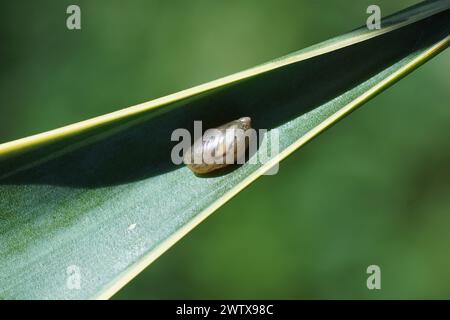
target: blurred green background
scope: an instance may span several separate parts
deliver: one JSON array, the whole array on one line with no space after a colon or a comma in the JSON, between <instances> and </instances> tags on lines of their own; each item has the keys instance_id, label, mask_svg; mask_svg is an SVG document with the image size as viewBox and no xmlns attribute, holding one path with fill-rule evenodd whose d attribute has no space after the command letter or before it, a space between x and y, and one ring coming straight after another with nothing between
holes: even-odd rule
<instances>
[{"instance_id":1,"label":"blurred green background","mask_svg":"<svg viewBox=\"0 0 450 320\"><path fill-rule=\"evenodd\" d=\"M364 106L282 162L279 174L261 178L220 209L166 253L117 294L114 298L179 298L184 299L215 298L450 298L450 89L450 54L448 50ZM2 1L0 25L0 143L82 120L165 95L253 66L351 30L365 23L367 5L379 4L384 17L418 1L327 0L171 1L45 1L33 2L20 0L12 2ZM79 4L82 14L82 31L66 30L66 9L69 4ZM366 286L366 267L372 264L380 265L382 274L382 290L370 292Z\"/></svg>"}]
</instances>

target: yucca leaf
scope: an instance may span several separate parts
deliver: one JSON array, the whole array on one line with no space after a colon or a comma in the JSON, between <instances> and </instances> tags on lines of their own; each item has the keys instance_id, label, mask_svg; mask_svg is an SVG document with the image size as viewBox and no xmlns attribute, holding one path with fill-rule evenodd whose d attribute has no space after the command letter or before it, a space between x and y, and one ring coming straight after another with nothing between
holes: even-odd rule
<instances>
[{"instance_id":1,"label":"yucca leaf","mask_svg":"<svg viewBox=\"0 0 450 320\"><path fill-rule=\"evenodd\" d=\"M45 133L0 145L0 298L108 298L216 209L281 160L328 127L426 61L448 47L450 40L450 1L428 1L382 20L382 29L371 31L364 27L347 34L248 70L184 91L110 114ZM245 164L222 175L203 177L195 176L185 167L172 164L170 154L174 143L169 140L175 128L192 128L194 120L202 120L205 128L213 127L243 116L251 116L256 128L279 129L281 151L264 164ZM74 265L79 272L81 283L79 290L66 285Z\"/></svg>"}]
</instances>

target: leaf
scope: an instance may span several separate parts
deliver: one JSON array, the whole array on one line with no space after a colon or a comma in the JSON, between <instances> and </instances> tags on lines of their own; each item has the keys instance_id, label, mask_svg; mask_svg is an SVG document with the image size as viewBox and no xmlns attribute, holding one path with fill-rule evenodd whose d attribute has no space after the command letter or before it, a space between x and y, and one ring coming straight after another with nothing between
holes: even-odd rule
<instances>
[{"instance_id":1,"label":"leaf","mask_svg":"<svg viewBox=\"0 0 450 320\"><path fill-rule=\"evenodd\" d=\"M363 27L347 34L248 70L155 100L59 129L0 145L0 253L0 298L54 299L108 298L215 210L277 163L331 125L423 63L448 47L450 40L450 1L428 1L382 20L383 29L370 31ZM192 129L194 120L202 120L204 128L214 127L242 116L251 116L255 127L280 131L280 153L272 156L267 163L254 165L248 163L218 175L203 177L193 175L186 167L173 165L170 158L171 150L175 143L170 140L172 131L177 128ZM80 280L80 289L74 288L72 281Z\"/></svg>"}]
</instances>

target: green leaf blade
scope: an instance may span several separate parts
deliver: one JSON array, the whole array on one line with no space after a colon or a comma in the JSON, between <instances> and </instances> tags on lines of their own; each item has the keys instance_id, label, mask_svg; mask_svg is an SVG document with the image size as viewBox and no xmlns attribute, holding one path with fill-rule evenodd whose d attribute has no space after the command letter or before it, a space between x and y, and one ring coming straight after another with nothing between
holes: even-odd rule
<instances>
[{"instance_id":1,"label":"green leaf blade","mask_svg":"<svg viewBox=\"0 0 450 320\"><path fill-rule=\"evenodd\" d=\"M449 44L450 16L447 2L439 1L425 4L400 14L400 22L407 16L409 24L404 25L394 18L389 31L371 33L363 29L311 49L302 51L278 60L278 64L264 67L202 87L187 94L177 95L133 112L123 113L109 121L105 118L67 130L0 147L0 177L1 235L0 296L4 298L108 298L128 281L221 205L271 167L309 140L427 60L446 48ZM244 165L225 175L212 177L196 177L185 167L170 163L170 134L174 129L184 127L191 129L193 120L204 120L205 127L213 127L241 116L251 116L257 128L279 129L281 153L264 165ZM67 287L67 269L76 265L81 271L81 289L73 291ZM433 10L426 17L419 8ZM420 13L421 20L414 19Z\"/></svg>"}]
</instances>

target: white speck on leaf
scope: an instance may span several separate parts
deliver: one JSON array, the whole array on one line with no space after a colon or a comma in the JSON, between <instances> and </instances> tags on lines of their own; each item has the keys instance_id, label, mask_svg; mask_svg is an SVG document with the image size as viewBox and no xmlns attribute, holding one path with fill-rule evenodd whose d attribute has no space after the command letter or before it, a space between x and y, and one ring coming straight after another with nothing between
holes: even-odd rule
<instances>
[{"instance_id":1,"label":"white speck on leaf","mask_svg":"<svg viewBox=\"0 0 450 320\"><path fill-rule=\"evenodd\" d=\"M128 226L128 231L131 231L135 229L136 227L136 223L134 223Z\"/></svg>"}]
</instances>

